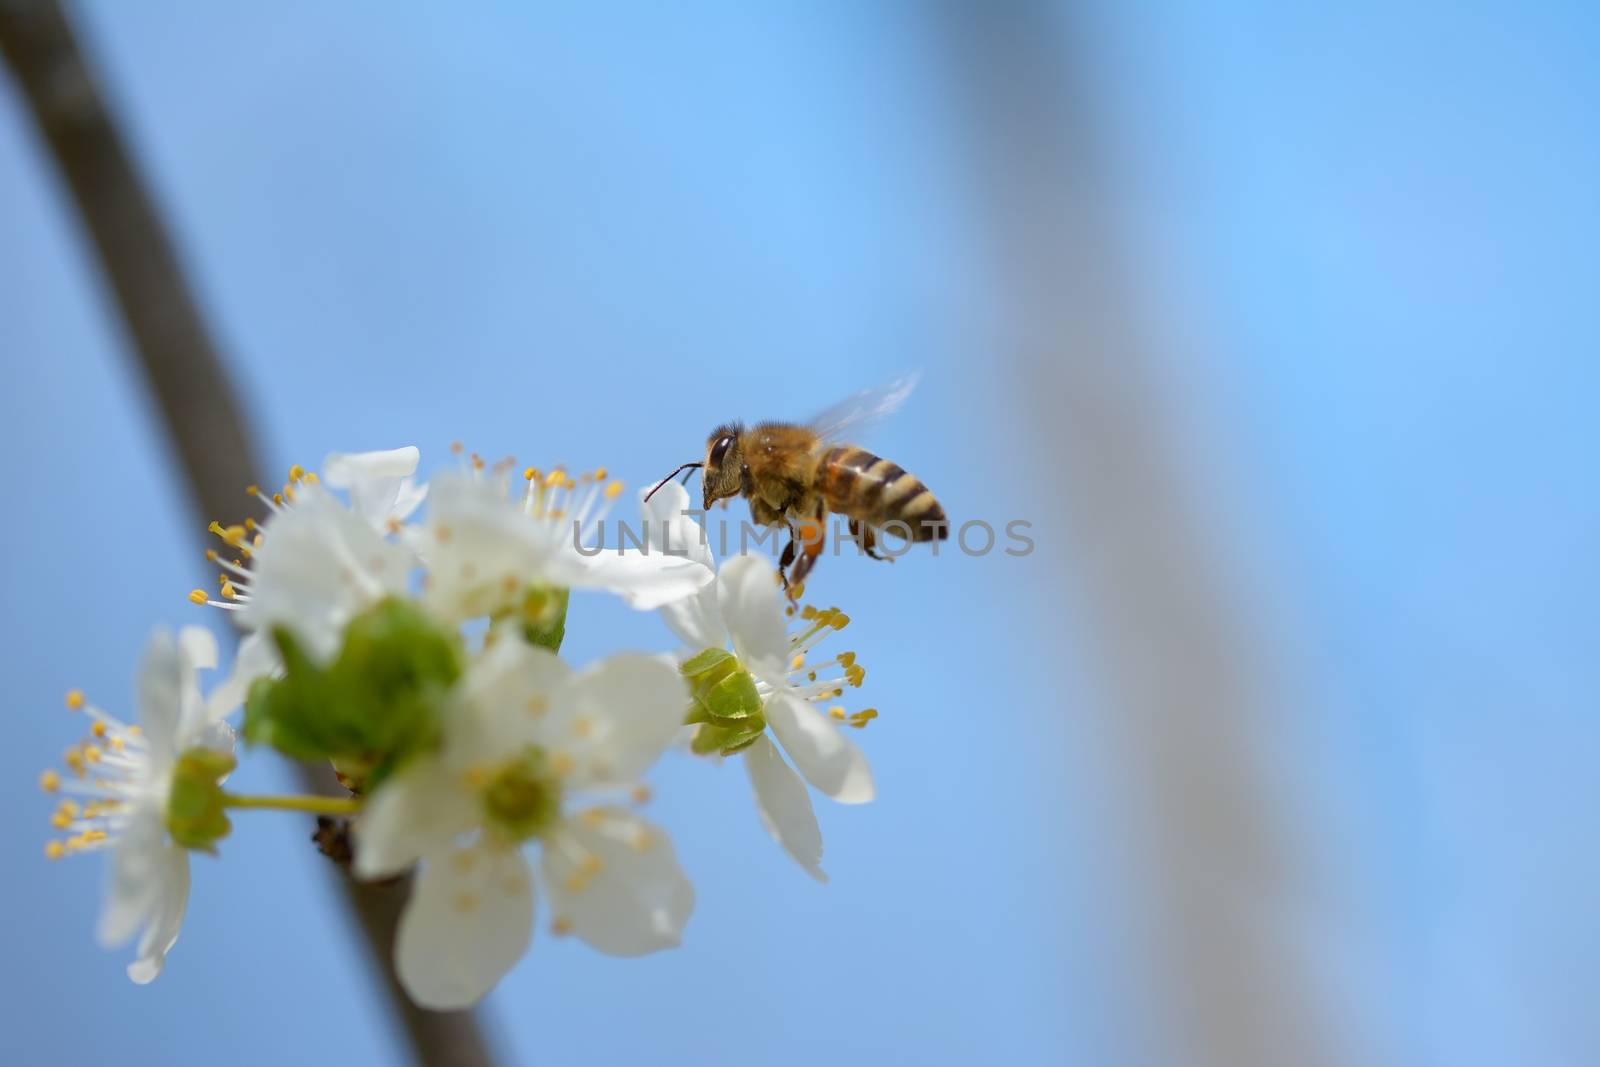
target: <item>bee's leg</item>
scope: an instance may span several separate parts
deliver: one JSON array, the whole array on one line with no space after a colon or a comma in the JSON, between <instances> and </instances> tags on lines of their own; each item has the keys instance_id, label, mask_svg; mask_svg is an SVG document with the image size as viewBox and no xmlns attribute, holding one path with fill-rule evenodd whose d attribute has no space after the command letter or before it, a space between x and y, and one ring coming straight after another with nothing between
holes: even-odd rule
<instances>
[{"instance_id":1,"label":"bee's leg","mask_svg":"<svg viewBox=\"0 0 1600 1067\"><path fill-rule=\"evenodd\" d=\"M790 573L787 587L791 601L798 598L806 579L823 551L825 537L821 514L817 518L801 520L796 531L795 539L791 541L792 545L798 543L798 556Z\"/></svg>"},{"instance_id":2,"label":"bee's leg","mask_svg":"<svg viewBox=\"0 0 1600 1067\"><path fill-rule=\"evenodd\" d=\"M875 551L876 538L872 528L855 519L851 519L848 525L850 534L862 548L865 554L872 559L894 562L893 557L886 557L879 554Z\"/></svg>"},{"instance_id":3,"label":"bee's leg","mask_svg":"<svg viewBox=\"0 0 1600 1067\"><path fill-rule=\"evenodd\" d=\"M786 572L796 556L797 544L793 531L791 531L790 538L781 554L778 566L780 578L785 589L789 588L789 580Z\"/></svg>"}]
</instances>

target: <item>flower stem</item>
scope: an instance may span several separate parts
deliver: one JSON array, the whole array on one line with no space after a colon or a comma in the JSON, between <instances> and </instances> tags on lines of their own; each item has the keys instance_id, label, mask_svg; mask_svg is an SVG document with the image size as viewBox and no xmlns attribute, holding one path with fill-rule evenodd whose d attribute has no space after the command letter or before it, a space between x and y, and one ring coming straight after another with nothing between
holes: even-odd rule
<instances>
[{"instance_id":1,"label":"flower stem","mask_svg":"<svg viewBox=\"0 0 1600 1067\"><path fill-rule=\"evenodd\" d=\"M304 812L329 815L347 815L360 812L363 801L358 797L336 797L301 795L242 795L223 792L223 805L228 808L266 809Z\"/></svg>"}]
</instances>

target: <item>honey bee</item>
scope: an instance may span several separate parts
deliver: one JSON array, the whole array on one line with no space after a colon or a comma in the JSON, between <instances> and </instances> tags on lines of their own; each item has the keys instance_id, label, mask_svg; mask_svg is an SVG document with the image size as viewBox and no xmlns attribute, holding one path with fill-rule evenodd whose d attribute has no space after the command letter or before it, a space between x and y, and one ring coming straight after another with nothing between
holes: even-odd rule
<instances>
[{"instance_id":1,"label":"honey bee","mask_svg":"<svg viewBox=\"0 0 1600 1067\"><path fill-rule=\"evenodd\" d=\"M790 538L780 558L779 572L790 595L795 597L823 551L825 516L830 512L847 516L850 535L872 559L888 559L875 551L879 532L885 527L915 543L948 538L948 520L937 498L921 481L896 464L841 439L889 415L899 407L917 383L914 374L878 388L864 390L806 423L764 422L748 428L737 422L719 426L708 436L704 461L685 463L657 485L652 494L683 471L701 470L704 508L728 497L743 496L748 500L753 521L761 526L790 529Z\"/></svg>"}]
</instances>

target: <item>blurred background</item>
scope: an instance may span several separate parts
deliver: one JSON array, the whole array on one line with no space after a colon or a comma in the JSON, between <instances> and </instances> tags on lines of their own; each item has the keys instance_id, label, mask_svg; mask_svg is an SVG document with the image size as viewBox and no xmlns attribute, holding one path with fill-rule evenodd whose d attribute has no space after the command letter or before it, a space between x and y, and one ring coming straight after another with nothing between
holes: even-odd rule
<instances>
[{"instance_id":1,"label":"blurred background","mask_svg":"<svg viewBox=\"0 0 1600 1067\"><path fill-rule=\"evenodd\" d=\"M806 416L849 392L919 367L924 381L905 411L866 443L924 478L955 520L1034 523L1031 556L912 553L894 565L824 559L809 594L847 609L880 719L861 735L880 793L865 809L818 804L832 884L812 884L765 838L740 768L661 764L653 816L669 826L700 903L680 951L620 962L544 933L481 1013L507 1064L1587 1064L1600 1058L1597 822L1600 371L1600 22L1589 5L1007 4L606 5L101 2L68 5L81 49L167 228L254 433L264 482L334 451L420 445L425 472L447 464L449 442L538 464L604 465L637 486L696 456L717 421ZM408 1054L307 827L291 816L242 813L219 861L200 858L185 932L159 982L139 989L92 939L101 870L93 857L48 864L37 772L78 736L60 701L70 686L125 714L150 626L223 622L183 600L208 579L185 484L95 252L14 80L0 77L0 444L11 494L0 536L10 740L0 751L0 844L11 857L0 890L0 1060L10 1063L392 1063ZM623 647L670 649L660 621L596 596L574 601L566 650L578 663ZM241 788L291 788L290 770L263 754L241 770Z\"/></svg>"}]
</instances>

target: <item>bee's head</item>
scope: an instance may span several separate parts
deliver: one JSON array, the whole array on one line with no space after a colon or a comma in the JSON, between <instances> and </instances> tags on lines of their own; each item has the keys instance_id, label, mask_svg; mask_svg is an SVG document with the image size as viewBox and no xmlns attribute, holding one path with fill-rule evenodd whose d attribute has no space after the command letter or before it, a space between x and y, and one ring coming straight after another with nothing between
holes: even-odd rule
<instances>
[{"instance_id":1,"label":"bee's head","mask_svg":"<svg viewBox=\"0 0 1600 1067\"><path fill-rule=\"evenodd\" d=\"M708 438L706 457L702 471L703 503L707 510L718 500L739 494L743 484L744 463L740 441L743 428L735 424L726 424L715 429Z\"/></svg>"}]
</instances>

